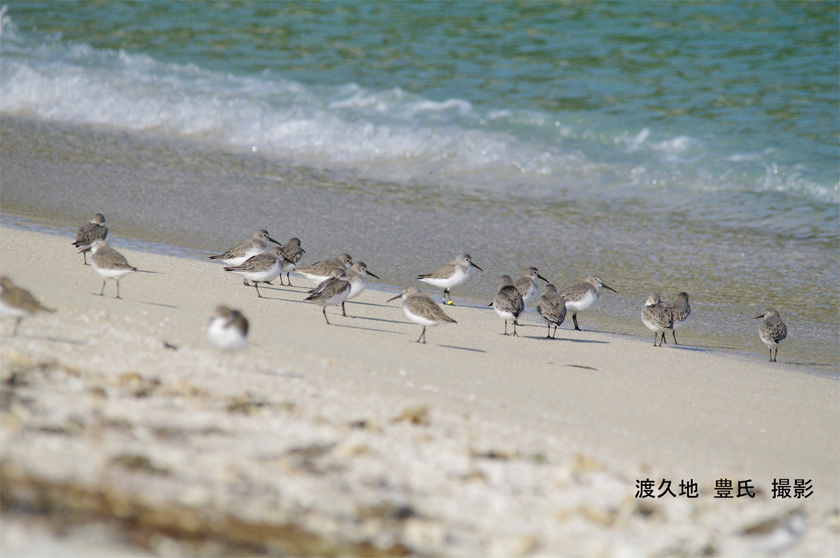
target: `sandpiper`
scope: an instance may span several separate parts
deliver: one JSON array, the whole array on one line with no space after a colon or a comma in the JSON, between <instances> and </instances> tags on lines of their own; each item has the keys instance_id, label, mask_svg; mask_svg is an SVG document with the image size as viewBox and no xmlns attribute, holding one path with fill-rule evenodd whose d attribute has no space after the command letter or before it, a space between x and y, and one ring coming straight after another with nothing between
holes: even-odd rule
<instances>
[{"instance_id":1,"label":"sandpiper","mask_svg":"<svg viewBox=\"0 0 840 558\"><path fill-rule=\"evenodd\" d=\"M124 276L138 270L129 264L123 255L108 245L106 241L97 238L91 245L92 258L91 265L96 272L103 278L103 284L102 289L99 295L104 297L104 290L108 279L113 279L116 281L117 291L116 298L120 299L119 280Z\"/></svg>"},{"instance_id":2,"label":"sandpiper","mask_svg":"<svg viewBox=\"0 0 840 558\"><path fill-rule=\"evenodd\" d=\"M331 325L327 317L326 310L326 306L334 306L341 305L348 297L351 291L351 284L348 280L343 270L339 268L333 268L331 277L320 284L305 300L316 303L321 306L327 324Z\"/></svg>"},{"instance_id":3,"label":"sandpiper","mask_svg":"<svg viewBox=\"0 0 840 558\"><path fill-rule=\"evenodd\" d=\"M260 229L255 232L250 239L244 241L233 247L222 254L210 256L210 259L219 260L230 266L237 266L242 264L251 257L268 251L270 242L280 245L280 243L270 237L269 233L264 229Z\"/></svg>"},{"instance_id":4,"label":"sandpiper","mask_svg":"<svg viewBox=\"0 0 840 558\"><path fill-rule=\"evenodd\" d=\"M524 270L522 275L514 279L513 284L522 296L523 302L525 305L538 294L538 285L536 279L541 279L547 283L549 283L549 281L540 275L536 267L529 267Z\"/></svg>"},{"instance_id":5,"label":"sandpiper","mask_svg":"<svg viewBox=\"0 0 840 558\"><path fill-rule=\"evenodd\" d=\"M369 270L364 262L355 262L350 268L345 271L346 279L350 282L351 290L346 300L350 300L360 295L366 288L369 275L378 279L380 278ZM342 301L342 313L346 318L345 303Z\"/></svg>"},{"instance_id":6,"label":"sandpiper","mask_svg":"<svg viewBox=\"0 0 840 558\"><path fill-rule=\"evenodd\" d=\"M247 319L238 311L223 305L219 305L215 310L215 312L207 328L207 338L209 342L220 349L227 351L231 351L240 350L246 348L248 344L247 337L249 326Z\"/></svg>"},{"instance_id":7,"label":"sandpiper","mask_svg":"<svg viewBox=\"0 0 840 558\"><path fill-rule=\"evenodd\" d=\"M763 319L759 327L759 335L762 341L770 349L770 362L777 362L776 358L779 344L787 337L787 329L777 310L773 309L767 309L764 314L757 316L756 319Z\"/></svg>"},{"instance_id":8,"label":"sandpiper","mask_svg":"<svg viewBox=\"0 0 840 558\"><path fill-rule=\"evenodd\" d=\"M423 326L421 334L416 342L425 344L426 327L431 327L446 323L457 323L456 321L444 313L442 309L438 305L425 295L421 294L416 287L408 287L402 291L402 293L388 300L387 302L402 298L402 309L407 318L411 321Z\"/></svg>"},{"instance_id":9,"label":"sandpiper","mask_svg":"<svg viewBox=\"0 0 840 558\"><path fill-rule=\"evenodd\" d=\"M513 331L512 336L519 336L516 332L516 327L518 323L517 319L524 309L524 304L522 296L515 286L510 276L506 275L502 275L500 281L500 285L493 302L493 307L498 316L505 320L505 330L504 335L508 335L507 330L507 323L509 319L513 324Z\"/></svg>"},{"instance_id":10,"label":"sandpiper","mask_svg":"<svg viewBox=\"0 0 840 558\"><path fill-rule=\"evenodd\" d=\"M301 240L295 237L290 239L288 243L278 248L278 250L283 254L284 259L281 265L282 268L281 273L286 273L286 277L288 282L288 286L292 286L290 279L290 272L294 271L302 258L305 251L301 246ZM282 287L283 284L282 274L280 277Z\"/></svg>"},{"instance_id":11,"label":"sandpiper","mask_svg":"<svg viewBox=\"0 0 840 558\"><path fill-rule=\"evenodd\" d=\"M583 281L560 291L559 295L565 299L567 310L572 312L573 321L575 330L580 331L576 317L578 312L583 312L590 308L600 298L600 288L602 287L615 292L612 288L602 283L600 279L596 277L590 277Z\"/></svg>"},{"instance_id":12,"label":"sandpiper","mask_svg":"<svg viewBox=\"0 0 840 558\"><path fill-rule=\"evenodd\" d=\"M671 312L673 319L673 328L672 333L675 344L678 344L675 335L675 331L684 325L688 320L691 313L691 309L689 303L689 295L684 292L680 292L675 299L667 303L666 306Z\"/></svg>"},{"instance_id":13,"label":"sandpiper","mask_svg":"<svg viewBox=\"0 0 840 558\"><path fill-rule=\"evenodd\" d=\"M30 292L14 284L11 279L5 276L0 276L0 313L5 316L15 318L16 321L12 337L16 336L20 324L23 318L27 317L39 312L55 312L55 310L46 307L40 304Z\"/></svg>"},{"instance_id":14,"label":"sandpiper","mask_svg":"<svg viewBox=\"0 0 840 558\"><path fill-rule=\"evenodd\" d=\"M242 276L245 280L245 284L248 285L248 281L252 281L257 293L258 297L262 298L258 289L258 283L269 283L279 276L281 272L283 256L279 252L279 248L272 248L269 252L255 255L251 257L240 265L225 267L224 270L232 272Z\"/></svg>"},{"instance_id":15,"label":"sandpiper","mask_svg":"<svg viewBox=\"0 0 840 558\"><path fill-rule=\"evenodd\" d=\"M536 309L538 314L545 320L548 326L547 338L555 339L557 328L564 322L567 311L565 301L558 293L555 286L549 283L546 286L543 294L538 301ZM552 335L551 328L552 324L554 327L554 331Z\"/></svg>"},{"instance_id":16,"label":"sandpiper","mask_svg":"<svg viewBox=\"0 0 840 558\"><path fill-rule=\"evenodd\" d=\"M75 242L73 244L83 255L85 265L88 265L86 259L86 254L90 251L92 242L98 239L105 240L108 233L108 229L105 223L105 217L100 213L96 213L91 220L78 229Z\"/></svg>"},{"instance_id":17,"label":"sandpiper","mask_svg":"<svg viewBox=\"0 0 840 558\"><path fill-rule=\"evenodd\" d=\"M429 284L439 288L444 288L443 299L444 304L453 304L450 293L450 289L466 281L470 275L471 267L475 267L481 271L484 271L479 266L472 262L471 256L467 254L461 254L455 259L446 264L432 273L419 275L418 280Z\"/></svg>"},{"instance_id":18,"label":"sandpiper","mask_svg":"<svg viewBox=\"0 0 840 558\"><path fill-rule=\"evenodd\" d=\"M338 267L347 270L353 263L352 259L349 254L343 253L337 257L326 260L319 261L312 265L304 268L299 268L294 271L309 280L319 284L332 277L331 273L334 268Z\"/></svg>"},{"instance_id":19,"label":"sandpiper","mask_svg":"<svg viewBox=\"0 0 840 558\"><path fill-rule=\"evenodd\" d=\"M665 341L665 332L668 330L673 330L673 317L669 308L661 302L659 293L653 293L648 298L643 307L641 314L641 318L645 326L655 333L654 342L654 346L657 347L657 340L661 331L662 338L659 344L660 347Z\"/></svg>"}]
</instances>

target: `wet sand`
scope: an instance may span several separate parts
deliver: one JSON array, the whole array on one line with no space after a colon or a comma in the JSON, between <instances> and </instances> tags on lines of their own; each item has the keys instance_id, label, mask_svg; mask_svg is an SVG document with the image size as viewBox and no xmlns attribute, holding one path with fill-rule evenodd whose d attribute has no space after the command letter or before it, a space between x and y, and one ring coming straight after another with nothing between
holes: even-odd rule
<instances>
[{"instance_id":1,"label":"wet sand","mask_svg":"<svg viewBox=\"0 0 840 558\"><path fill-rule=\"evenodd\" d=\"M524 191L516 198L492 192L438 188L420 182L390 183L366 179L359 170L302 167L293 160L224 150L196 141L1 115L3 141L0 145L3 213L71 231L97 211L105 214L115 235L195 250L220 250L264 227L282 242L293 236L301 238L310 262L346 251L367 263L389 285L405 285L465 251L485 270L454 291L456 299L482 305L492 297L502 273L515 275L532 265L561 289L595 275L619 292L607 293L585 319L591 329L647 339L649 331L639 321L639 310L650 293L659 292L666 301L682 290L690 293L693 312L690 326L683 330L687 344L705 349L763 356L765 349L758 338L755 317L769 307L778 308L790 329L781 357L806 372L840 372L840 306L840 262L833 239L779 237L692 218L691 209L678 205L669 216L652 219L642 204L618 203L607 198L538 191Z\"/></svg>"},{"instance_id":2,"label":"wet sand","mask_svg":"<svg viewBox=\"0 0 840 558\"><path fill-rule=\"evenodd\" d=\"M529 312L518 338L502 337L503 323L491 310L461 305L445 309L459 324L428 329L428 346L414 343L421 329L404 318L398 303L384 303L394 293L370 290L346 306L351 319L327 309L334 326L326 325L319 307L305 302L305 280L294 277L295 288L265 288L263 300L214 263L124 249L117 236L111 241L136 267L156 273L131 275L121 282L122 300L115 300L113 283L100 298L101 279L71 249L72 238L2 227L2 271L58 312L26 319L13 339L10 319L2 322L2 499L5 528L0 539L5 555L34 555L33 537L60 548L58 530L71 540L67 554L161 553L174 548L186 554L255 553L389 555L759 554L775 543L758 535L765 519L794 524L800 510L806 519L803 537L793 527L789 555L837 555L840 448L840 390L833 376L802 373L782 363L732 358L690 346L654 348L652 342L595 332L558 331L558 340L544 340L545 328ZM203 328L219 302L240 309L251 322L251 346L243 353L225 356L206 343ZM653 479L657 496L662 480L697 482L700 497L635 498L637 480ZM814 493L807 499L772 499L772 481L780 478L809 480ZM756 498L715 499L715 482L751 480Z\"/></svg>"}]
</instances>

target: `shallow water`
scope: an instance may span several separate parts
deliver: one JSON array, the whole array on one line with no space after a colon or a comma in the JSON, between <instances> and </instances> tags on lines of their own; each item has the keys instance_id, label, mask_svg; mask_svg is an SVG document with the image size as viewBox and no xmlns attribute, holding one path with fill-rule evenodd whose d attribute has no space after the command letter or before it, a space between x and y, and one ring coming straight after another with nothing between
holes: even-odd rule
<instances>
[{"instance_id":1,"label":"shallow water","mask_svg":"<svg viewBox=\"0 0 840 558\"><path fill-rule=\"evenodd\" d=\"M501 273L513 274L532 264L560 287L596 274L614 288L581 323L640 337L648 335L637 315L651 290L668 299L683 290L690 293L695 316L683 335L708 346L764 353L753 318L769 306L779 309L791 332L781 351L801 363L838 364L840 323L840 167L837 150L840 88L840 32L834 3L365 3L232 3L10 2L1 11L2 210L46 224L75 226L101 210L119 236L218 252L262 226L281 237L300 236L312 260L346 250L366 262L391 285L405 285L465 250L485 269L454 294L478 302L491 297Z\"/></svg>"},{"instance_id":2,"label":"shallow water","mask_svg":"<svg viewBox=\"0 0 840 558\"><path fill-rule=\"evenodd\" d=\"M654 221L646 217L643 208L542 203L531 200L497 200L449 192L431 196L427 188L372 181L345 174L285 165L259 155L231 153L191 142L3 116L4 139L0 159L3 169L2 207L5 212L72 228L88 219L91 205L106 213L113 235L218 253L262 226L280 240L300 236L309 263L344 251L365 262L388 286L414 285L417 273L427 272L466 250L483 269L454 291L455 298L479 304L491 300L501 273L514 274L534 264L546 278L563 287L595 274L619 293L605 293L594 310L579 316L582 326L646 339L650 336L637 317L649 290L657 289L668 299L681 289L691 293L692 323L679 333L683 343L697 347L764 353L753 318L771 304L779 308L791 331L781 353L788 361L821 369L837 365L837 261L821 258L824 248L792 239L686 223L678 214Z\"/></svg>"}]
</instances>

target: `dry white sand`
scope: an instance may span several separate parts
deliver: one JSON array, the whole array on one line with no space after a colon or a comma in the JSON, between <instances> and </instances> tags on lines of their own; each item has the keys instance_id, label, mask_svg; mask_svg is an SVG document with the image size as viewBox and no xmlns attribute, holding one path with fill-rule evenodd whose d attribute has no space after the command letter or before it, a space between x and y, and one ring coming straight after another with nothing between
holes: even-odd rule
<instances>
[{"instance_id":1,"label":"dry white sand","mask_svg":"<svg viewBox=\"0 0 840 558\"><path fill-rule=\"evenodd\" d=\"M2 272L58 312L25 319L17 337L11 338L11 319L2 323L2 555L219 554L257 552L302 554L561 555L741 554L839 555L840 390L835 377L673 345L655 349L647 335L639 340L563 328L555 341L542 339L546 330L531 311L518 338L502 337L503 323L492 310L458 306L445 309L459 324L428 329L426 346L414 343L421 327L408 322L391 293L368 291L346 306L351 319L328 307L332 327L325 323L319 307L304 301L306 281L293 277L296 288L262 288L264 300L217 264L126 250L112 240L132 265L155 274L133 274L121 281L122 300L115 300L112 282L100 298L101 278L71 249L72 238L2 228ZM251 345L244 353L224 355L208 345L203 331L214 307L221 302L241 310L249 320ZM697 482L700 497L635 498L637 480L671 481L674 494L681 480ZM808 498L772 499L773 479L809 480L814 493ZM751 481L756 498L714 499L716 480ZM760 535L768 519L782 525L769 536Z\"/></svg>"}]
</instances>

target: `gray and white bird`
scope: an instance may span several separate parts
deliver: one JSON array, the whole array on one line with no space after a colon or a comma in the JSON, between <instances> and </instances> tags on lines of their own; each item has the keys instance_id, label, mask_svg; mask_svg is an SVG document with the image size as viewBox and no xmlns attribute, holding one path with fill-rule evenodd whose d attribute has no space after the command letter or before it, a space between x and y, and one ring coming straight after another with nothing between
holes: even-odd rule
<instances>
[{"instance_id":1,"label":"gray and white bird","mask_svg":"<svg viewBox=\"0 0 840 558\"><path fill-rule=\"evenodd\" d=\"M600 296L602 287L611 291L616 292L614 289L606 285L597 277L590 277L585 280L560 291L559 295L565 299L567 311L571 311L575 330L580 331L577 320L577 313L586 311L596 303Z\"/></svg>"},{"instance_id":2,"label":"gray and white bird","mask_svg":"<svg viewBox=\"0 0 840 558\"><path fill-rule=\"evenodd\" d=\"M514 285L520 293L523 299L523 302L527 305L529 301L535 297L539 291L536 279L540 279L549 284L549 281L540 275L536 267L529 267L524 270L522 275L514 279Z\"/></svg>"},{"instance_id":3,"label":"gray and white bird","mask_svg":"<svg viewBox=\"0 0 840 558\"><path fill-rule=\"evenodd\" d=\"M416 342L425 344L426 328L447 323L457 323L456 321L444 313L441 307L427 296L420 293L416 287L408 287L402 291L402 293L388 300L388 302L402 298L402 309L406 317L411 321L423 326L421 334Z\"/></svg>"},{"instance_id":4,"label":"gray and white bird","mask_svg":"<svg viewBox=\"0 0 840 558\"><path fill-rule=\"evenodd\" d=\"M537 313L541 316L548 326L547 338L555 339L557 328L564 322L567 311L565 301L559 294L553 284L550 283L545 286L544 292L538 301L536 307ZM554 327L553 335L551 329L552 324Z\"/></svg>"},{"instance_id":5,"label":"gray and white bird","mask_svg":"<svg viewBox=\"0 0 840 558\"><path fill-rule=\"evenodd\" d=\"M115 249L109 246L105 240L97 239L91 245L92 258L91 265L96 272L103 278L103 285L99 296L104 296L104 290L108 279L114 279L116 283L117 293L115 298L120 299L120 293L119 282L121 278L133 272L137 271L137 268L129 265L125 257Z\"/></svg>"},{"instance_id":6,"label":"gray and white bird","mask_svg":"<svg viewBox=\"0 0 840 558\"><path fill-rule=\"evenodd\" d=\"M304 268L297 268L295 272L310 281L320 284L332 277L331 271L335 268L348 269L353 263L352 258L349 254L343 253L335 258L319 261L312 265Z\"/></svg>"},{"instance_id":7,"label":"gray and white bird","mask_svg":"<svg viewBox=\"0 0 840 558\"><path fill-rule=\"evenodd\" d=\"M108 229L105 223L105 217L100 213L96 213L91 220L78 229L73 246L79 249L79 253L83 253L84 260L84 264L87 265L86 254L90 251L93 241L98 240L105 240L108 234Z\"/></svg>"},{"instance_id":8,"label":"gray and white bird","mask_svg":"<svg viewBox=\"0 0 840 558\"><path fill-rule=\"evenodd\" d=\"M290 272L294 271L298 265L305 251L301 246L301 240L295 237L290 239L288 243L278 248L284 259L281 263L282 268L280 273L286 273L286 277L288 282L288 286L292 286L290 279ZM281 287L283 284L283 279L281 274Z\"/></svg>"},{"instance_id":9,"label":"gray and white bird","mask_svg":"<svg viewBox=\"0 0 840 558\"><path fill-rule=\"evenodd\" d=\"M678 344L675 335L675 331L685 325L689 318L691 313L691 309L689 303L689 295L684 292L680 292L673 300L666 303L666 306L671 312L673 320L673 328L672 333L675 344Z\"/></svg>"},{"instance_id":10,"label":"gray and white bird","mask_svg":"<svg viewBox=\"0 0 840 558\"><path fill-rule=\"evenodd\" d=\"M210 256L211 260L219 260L230 266L237 266L242 264L250 258L268 251L270 247L269 242L279 245L281 244L272 238L266 229L260 229L255 232L250 239L244 241L231 248L222 254Z\"/></svg>"},{"instance_id":11,"label":"gray and white bird","mask_svg":"<svg viewBox=\"0 0 840 558\"><path fill-rule=\"evenodd\" d=\"M524 303L521 295L514 285L513 281L509 275L502 275L500 279L500 285L492 305L498 316L505 320L505 330L504 335L508 335L507 330L507 324L510 320L513 325L513 331L512 336L519 336L516 332L517 320L519 316L524 310Z\"/></svg>"},{"instance_id":12,"label":"gray and white bird","mask_svg":"<svg viewBox=\"0 0 840 558\"><path fill-rule=\"evenodd\" d=\"M342 305L351 293L351 283L348 281L344 271L340 268L333 268L331 277L323 282L315 289L309 295L305 300L315 303L322 307L323 314L328 325L332 325L327 318L326 307Z\"/></svg>"},{"instance_id":13,"label":"gray and white bird","mask_svg":"<svg viewBox=\"0 0 840 558\"><path fill-rule=\"evenodd\" d=\"M248 343L247 337L249 328L249 324L246 318L238 311L223 305L219 305L215 310L214 316L211 319L206 332L208 341L219 349L226 351L232 351L241 350L247 347Z\"/></svg>"},{"instance_id":14,"label":"gray and white bird","mask_svg":"<svg viewBox=\"0 0 840 558\"><path fill-rule=\"evenodd\" d=\"M0 314L16 319L12 337L16 336L20 324L23 318L28 317L39 312L55 312L55 310L44 306L27 290L15 285L9 277L4 276L0 276Z\"/></svg>"},{"instance_id":15,"label":"gray and white bird","mask_svg":"<svg viewBox=\"0 0 840 558\"><path fill-rule=\"evenodd\" d=\"M463 283L468 279L472 266L483 271L479 266L472 262L471 256L465 253L460 255L440 268L431 273L418 275L417 279L433 286L444 289L443 298L443 303L451 305L453 304L450 293L450 289Z\"/></svg>"},{"instance_id":16,"label":"gray and white bird","mask_svg":"<svg viewBox=\"0 0 840 558\"><path fill-rule=\"evenodd\" d=\"M787 336L787 329L777 310L773 309L767 309L764 314L758 316L754 319L763 319L759 326L759 335L762 342L769 348L770 354L770 362L777 362L776 358L779 345Z\"/></svg>"},{"instance_id":17,"label":"gray and white bird","mask_svg":"<svg viewBox=\"0 0 840 558\"><path fill-rule=\"evenodd\" d=\"M235 273L243 277L245 286L250 286L248 281L253 282L258 297L262 298L258 288L258 283L269 283L280 275L284 258L277 248L271 248L268 252L262 253L251 257L240 265L224 267L224 270Z\"/></svg>"},{"instance_id":18,"label":"gray and white bird","mask_svg":"<svg viewBox=\"0 0 840 558\"><path fill-rule=\"evenodd\" d=\"M358 297L366 288L369 276L379 279L377 275L367 269L367 265L363 262L355 262L350 268L345 271L346 279L350 282L351 290L345 301ZM344 302L342 302L342 314L346 317Z\"/></svg>"},{"instance_id":19,"label":"gray and white bird","mask_svg":"<svg viewBox=\"0 0 840 558\"><path fill-rule=\"evenodd\" d=\"M673 330L673 317L669 308L662 302L658 293L653 293L647 299L642 309L641 318L645 326L655 333L654 342L655 348L661 331L662 337L659 346L665 342L665 332L668 330Z\"/></svg>"}]
</instances>

